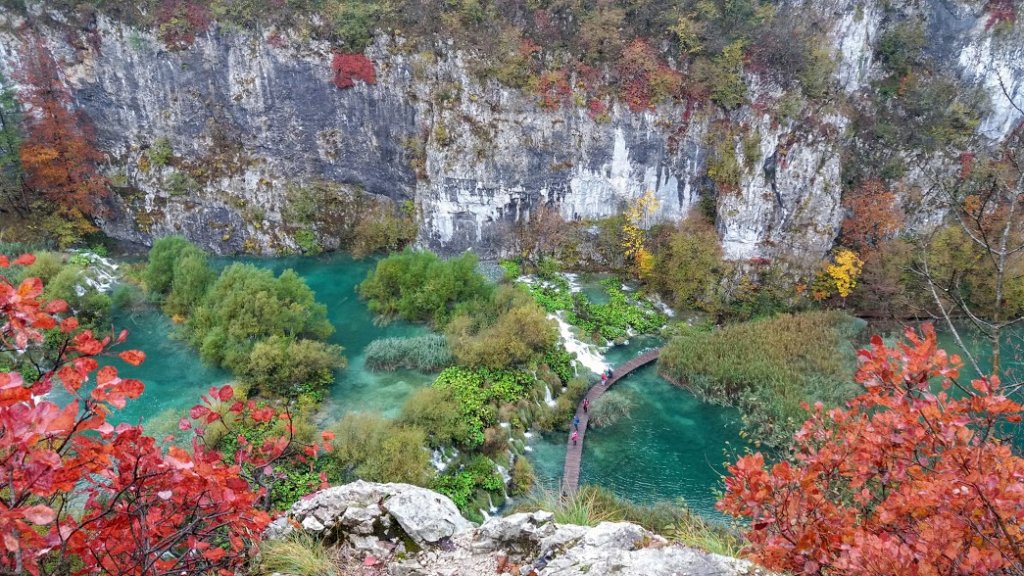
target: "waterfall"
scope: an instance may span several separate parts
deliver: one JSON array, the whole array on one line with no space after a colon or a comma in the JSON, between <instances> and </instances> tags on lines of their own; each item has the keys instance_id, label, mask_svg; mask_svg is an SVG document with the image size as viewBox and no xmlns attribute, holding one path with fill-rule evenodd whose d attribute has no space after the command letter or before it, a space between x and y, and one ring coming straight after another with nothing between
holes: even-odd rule
<instances>
[{"instance_id":1,"label":"waterfall","mask_svg":"<svg viewBox=\"0 0 1024 576\"><path fill-rule=\"evenodd\" d=\"M79 259L85 262L85 269L79 284L75 286L75 292L79 297L84 296L90 288L100 293L109 293L118 280L118 266L109 259L88 251L82 250L74 252L72 259Z\"/></svg>"},{"instance_id":2,"label":"waterfall","mask_svg":"<svg viewBox=\"0 0 1024 576\"><path fill-rule=\"evenodd\" d=\"M553 407L557 405L557 402L553 398L551 390L549 385L545 383L545 394L544 401L548 406Z\"/></svg>"},{"instance_id":3,"label":"waterfall","mask_svg":"<svg viewBox=\"0 0 1024 576\"><path fill-rule=\"evenodd\" d=\"M443 450L439 448L433 450L431 453L430 464L439 472L443 472L448 466L458 455L458 451L453 448L450 449L452 453L449 457Z\"/></svg>"}]
</instances>

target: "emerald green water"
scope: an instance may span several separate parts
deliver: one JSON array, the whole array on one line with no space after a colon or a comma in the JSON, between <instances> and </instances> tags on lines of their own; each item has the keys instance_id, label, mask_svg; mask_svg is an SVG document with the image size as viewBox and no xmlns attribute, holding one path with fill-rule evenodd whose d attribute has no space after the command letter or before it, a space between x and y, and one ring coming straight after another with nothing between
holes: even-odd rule
<instances>
[{"instance_id":1,"label":"emerald green water","mask_svg":"<svg viewBox=\"0 0 1024 576\"><path fill-rule=\"evenodd\" d=\"M585 440L580 483L600 485L631 501L683 500L691 510L710 518L725 519L714 508L726 460L731 459L746 446L739 435L739 414L735 409L704 404L690 393L658 377L655 365L649 365L631 374L605 394L629 396L633 404L631 416L606 427L588 430ZM530 455L541 485L550 490L557 490L562 475L565 453L564 435L559 434L533 439ZM610 350L606 357L614 366L624 362L644 348L660 343L649 338Z\"/></svg>"}]
</instances>

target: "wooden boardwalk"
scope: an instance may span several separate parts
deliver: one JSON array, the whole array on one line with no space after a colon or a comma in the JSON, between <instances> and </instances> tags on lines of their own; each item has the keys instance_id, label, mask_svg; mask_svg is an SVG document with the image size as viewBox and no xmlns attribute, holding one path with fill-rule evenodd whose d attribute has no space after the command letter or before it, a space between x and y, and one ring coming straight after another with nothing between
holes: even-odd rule
<instances>
[{"instance_id":1,"label":"wooden boardwalk","mask_svg":"<svg viewBox=\"0 0 1024 576\"><path fill-rule=\"evenodd\" d=\"M648 351L613 369L613 377L590 388L584 398L577 407L576 415L580 418L578 443L574 446L571 439L572 431L571 424L567 440L566 457L562 477L561 492L564 497L573 494L578 490L584 438L588 426L589 414L583 410L583 402L589 400L590 406L614 384L635 370L657 360L660 354L660 348Z\"/></svg>"}]
</instances>

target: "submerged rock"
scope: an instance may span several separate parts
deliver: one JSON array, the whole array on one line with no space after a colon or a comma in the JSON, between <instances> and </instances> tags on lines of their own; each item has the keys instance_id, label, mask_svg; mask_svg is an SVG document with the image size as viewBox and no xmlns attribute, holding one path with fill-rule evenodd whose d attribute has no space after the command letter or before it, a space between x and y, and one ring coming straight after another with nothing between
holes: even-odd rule
<instances>
[{"instance_id":1,"label":"submerged rock","mask_svg":"<svg viewBox=\"0 0 1024 576\"><path fill-rule=\"evenodd\" d=\"M426 489L404 484L379 484L361 481L320 491L294 505L285 518L279 519L266 536L280 538L300 526L304 530L321 535L343 548L343 555L355 569L369 559L385 561L383 573L393 576L442 576L498 574L552 576L615 574L626 576L721 576L767 574L747 561L708 553L673 543L637 525L624 522L603 522L594 527L555 523L552 513L541 511L492 518L478 527L461 517L451 499Z\"/></svg>"}]
</instances>

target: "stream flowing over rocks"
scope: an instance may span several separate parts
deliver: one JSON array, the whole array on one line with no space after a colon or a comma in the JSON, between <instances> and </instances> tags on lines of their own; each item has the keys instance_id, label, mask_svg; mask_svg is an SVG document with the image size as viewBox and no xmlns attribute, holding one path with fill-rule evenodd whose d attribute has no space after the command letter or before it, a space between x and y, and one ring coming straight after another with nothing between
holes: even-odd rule
<instances>
[{"instance_id":1,"label":"stream flowing over rocks","mask_svg":"<svg viewBox=\"0 0 1024 576\"><path fill-rule=\"evenodd\" d=\"M359 481L322 490L295 504L288 513L268 529L267 537L280 538L295 530L304 530L340 547L354 570L373 565L389 576L480 576L489 574L526 576L533 568L538 576L617 575L628 576L720 576L768 574L749 562L708 553L670 542L636 525L623 522L603 522L594 527L556 524L550 512L541 511L491 518L478 527L461 517L451 499L430 490L405 484L381 484Z\"/></svg>"},{"instance_id":2,"label":"stream flowing over rocks","mask_svg":"<svg viewBox=\"0 0 1024 576\"><path fill-rule=\"evenodd\" d=\"M295 251L311 233L325 250L341 246L370 202L411 203L417 213L419 244L450 255L471 248L486 258L508 253L507 230L543 204L553 205L568 219L601 218L619 213L624 205L650 189L660 202L652 222L680 220L700 204L713 211L726 257L735 260L782 257L797 264L814 265L834 244L844 212L841 200L843 148L853 139L850 110L883 74L874 47L889 21L883 0L795 0L779 3L780 19L815 14L833 42L838 100L781 120L763 108L783 93L771 79L747 71L748 104L731 111L679 103L637 113L615 102L602 120L592 119L582 107L542 108L534 95L471 74L474 56L439 38L431 52L412 50L405 39L381 37L366 51L376 68L377 83L341 90L331 83L332 46L283 30L230 30L214 26L186 50L168 51L156 36L98 14L86 32L39 26L43 42L54 55L76 103L95 126L98 145L110 160L104 170L115 186L100 226L112 237L147 244L160 235L179 233L217 253ZM989 27L982 3L929 0L896 7L927 22L927 51L968 87L978 87L988 96L989 110L976 130L997 142L1021 119L1005 95L1024 99L1024 26L998 33ZM929 184L920 169L931 161L920 157L897 186L910 230L933 227L937 219L926 209ZM0 74L15 79L30 35L18 33L19 16L0 15ZM725 135L742 169L737 187L721 191L709 175L709 153ZM319 185L315 221L298 222L288 217L289 201L297 188ZM147 159L154 146L171 152L170 160L157 165ZM67 16L52 12L52 21L69 22ZM96 42L76 41L85 32Z\"/></svg>"}]
</instances>

